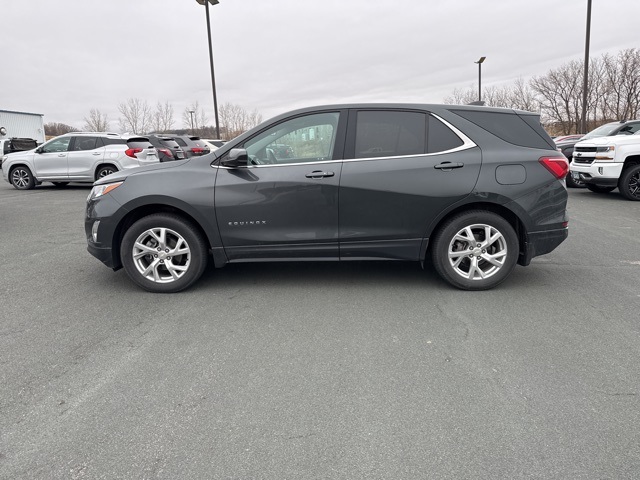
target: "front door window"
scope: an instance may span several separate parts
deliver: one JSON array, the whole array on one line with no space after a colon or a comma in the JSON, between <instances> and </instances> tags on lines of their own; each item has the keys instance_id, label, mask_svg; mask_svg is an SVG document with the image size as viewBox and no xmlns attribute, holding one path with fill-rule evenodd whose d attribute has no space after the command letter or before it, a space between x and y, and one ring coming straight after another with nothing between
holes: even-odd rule
<instances>
[{"instance_id":1,"label":"front door window","mask_svg":"<svg viewBox=\"0 0 640 480\"><path fill-rule=\"evenodd\" d=\"M338 111L297 117L276 125L246 142L244 146L249 156L249 163L254 165L304 163L324 161L333 159L336 134L339 116Z\"/></svg>"}]
</instances>

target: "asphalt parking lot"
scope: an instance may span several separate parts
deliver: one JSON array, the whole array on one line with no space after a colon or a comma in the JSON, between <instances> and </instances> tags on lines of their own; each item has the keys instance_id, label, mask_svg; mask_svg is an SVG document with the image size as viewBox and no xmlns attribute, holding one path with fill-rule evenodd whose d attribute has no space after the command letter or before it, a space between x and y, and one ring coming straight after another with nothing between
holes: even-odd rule
<instances>
[{"instance_id":1,"label":"asphalt parking lot","mask_svg":"<svg viewBox=\"0 0 640 480\"><path fill-rule=\"evenodd\" d=\"M156 295L140 291L121 271L113 273L86 252L82 213L89 186L52 187L46 184L31 191L18 191L0 181L0 296L0 479L230 478L245 479L337 478L442 479L486 478L637 479L640 464L640 204L624 200L616 192L602 196L583 190L569 190L570 238L555 251L517 269L503 285L488 292L462 292L449 287L432 271L422 271L418 264L386 263L239 264L208 272L194 288L176 295Z\"/></svg>"}]
</instances>

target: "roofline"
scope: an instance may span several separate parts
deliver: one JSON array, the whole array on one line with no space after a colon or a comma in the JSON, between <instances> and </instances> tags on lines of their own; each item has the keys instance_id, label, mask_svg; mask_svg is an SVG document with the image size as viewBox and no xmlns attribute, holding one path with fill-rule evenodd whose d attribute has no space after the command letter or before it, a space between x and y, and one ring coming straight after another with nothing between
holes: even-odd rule
<instances>
[{"instance_id":1,"label":"roofline","mask_svg":"<svg viewBox=\"0 0 640 480\"><path fill-rule=\"evenodd\" d=\"M23 114L28 115L39 116L43 117L44 115L45 114L26 112L16 111L6 110L0 109L0 112L10 113Z\"/></svg>"}]
</instances>

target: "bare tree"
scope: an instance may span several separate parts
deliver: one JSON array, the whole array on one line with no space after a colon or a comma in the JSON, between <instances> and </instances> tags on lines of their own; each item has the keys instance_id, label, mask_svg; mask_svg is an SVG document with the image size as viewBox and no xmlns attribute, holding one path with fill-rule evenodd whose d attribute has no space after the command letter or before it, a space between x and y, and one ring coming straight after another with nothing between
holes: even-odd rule
<instances>
[{"instance_id":1,"label":"bare tree","mask_svg":"<svg viewBox=\"0 0 640 480\"><path fill-rule=\"evenodd\" d=\"M243 106L226 103L220 107L219 114L221 135L224 140L229 140L252 128L262 122L262 116L256 109L249 113Z\"/></svg>"},{"instance_id":2,"label":"bare tree","mask_svg":"<svg viewBox=\"0 0 640 480\"><path fill-rule=\"evenodd\" d=\"M206 124L208 120L203 108L198 101L194 101L191 105L187 106L183 112L183 116L182 117L184 126L190 130L194 135L203 135L203 131L206 127Z\"/></svg>"},{"instance_id":3,"label":"bare tree","mask_svg":"<svg viewBox=\"0 0 640 480\"><path fill-rule=\"evenodd\" d=\"M167 132L173 129L174 121L174 110L172 104L171 106L167 100L165 103L158 102L152 119L152 128L154 132Z\"/></svg>"},{"instance_id":4,"label":"bare tree","mask_svg":"<svg viewBox=\"0 0 640 480\"><path fill-rule=\"evenodd\" d=\"M640 50L634 48L621 51L617 56L603 55L602 60L602 75L605 87L600 104L601 114L606 119L632 119L637 118L640 107Z\"/></svg>"},{"instance_id":5,"label":"bare tree","mask_svg":"<svg viewBox=\"0 0 640 480\"><path fill-rule=\"evenodd\" d=\"M90 110L89 117L84 117L85 124L84 129L87 131L102 132L106 132L109 127L109 122L107 114L103 114L100 110L93 108Z\"/></svg>"},{"instance_id":6,"label":"bare tree","mask_svg":"<svg viewBox=\"0 0 640 480\"><path fill-rule=\"evenodd\" d=\"M62 135L66 133L78 131L78 129L69 125L63 123L55 122L52 122L44 124L44 129L47 136L57 136Z\"/></svg>"},{"instance_id":7,"label":"bare tree","mask_svg":"<svg viewBox=\"0 0 640 480\"><path fill-rule=\"evenodd\" d=\"M477 88L470 86L465 89L459 88L455 88L451 96L445 98L444 101L445 104L463 105L467 105L477 100L477 96L478 92Z\"/></svg>"},{"instance_id":8,"label":"bare tree","mask_svg":"<svg viewBox=\"0 0 640 480\"><path fill-rule=\"evenodd\" d=\"M119 119L120 130L124 132L129 132L137 134L143 134L148 132L151 127L151 123L152 117L151 110L147 101L143 101L137 98L129 98L127 102L119 104L119 110L122 116Z\"/></svg>"}]
</instances>

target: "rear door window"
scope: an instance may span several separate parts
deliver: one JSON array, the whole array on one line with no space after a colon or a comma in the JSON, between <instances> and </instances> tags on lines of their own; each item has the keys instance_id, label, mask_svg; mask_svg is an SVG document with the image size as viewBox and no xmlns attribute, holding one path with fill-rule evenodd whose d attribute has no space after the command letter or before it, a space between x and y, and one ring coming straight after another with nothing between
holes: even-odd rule
<instances>
[{"instance_id":1,"label":"rear door window","mask_svg":"<svg viewBox=\"0 0 640 480\"><path fill-rule=\"evenodd\" d=\"M355 145L354 158L358 159L365 158L390 157L425 154L426 148L426 125L427 117L425 113L404 111L372 111L366 110L357 112L355 139Z\"/></svg>"},{"instance_id":2,"label":"rear door window","mask_svg":"<svg viewBox=\"0 0 640 480\"><path fill-rule=\"evenodd\" d=\"M433 116L429 116L427 151L429 153L445 152L456 148L462 146L464 142L447 126L442 122Z\"/></svg>"},{"instance_id":3,"label":"rear door window","mask_svg":"<svg viewBox=\"0 0 640 480\"><path fill-rule=\"evenodd\" d=\"M74 142L71 151L83 151L92 150L97 147L97 137L92 137L88 136L84 137L77 136L79 137L74 137Z\"/></svg>"}]
</instances>

